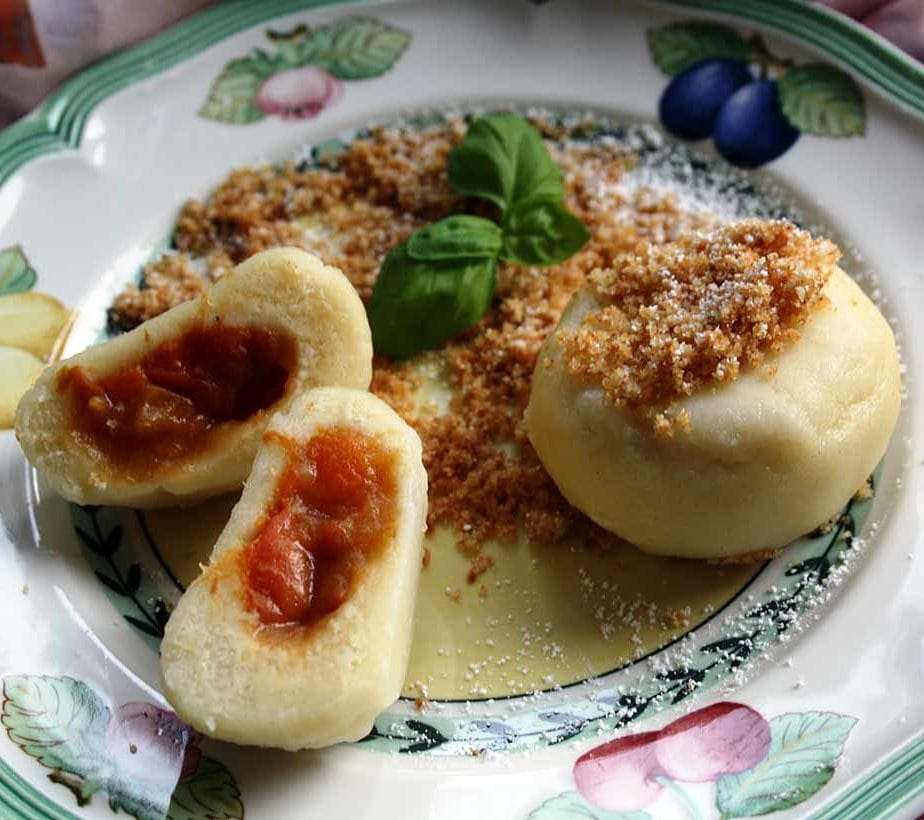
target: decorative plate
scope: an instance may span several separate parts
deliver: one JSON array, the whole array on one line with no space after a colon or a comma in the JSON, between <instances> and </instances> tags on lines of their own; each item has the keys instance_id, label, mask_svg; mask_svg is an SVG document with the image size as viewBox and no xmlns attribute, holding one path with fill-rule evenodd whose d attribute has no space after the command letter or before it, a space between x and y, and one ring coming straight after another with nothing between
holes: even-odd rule
<instances>
[{"instance_id":1,"label":"decorative plate","mask_svg":"<svg viewBox=\"0 0 924 820\"><path fill-rule=\"evenodd\" d=\"M809 816L837 818L912 815L924 808L921 519L922 413L916 388L923 373L916 324L924 305L917 237L924 208L924 69L866 30L816 6L788 0L721 0L571 4L403 2L381 4L231 0L71 79L30 117L0 134L0 427L0 608L5 635L1 656L0 816L34 818L104 817L114 812L145 819L340 816L595 818ZM406 690L362 742L313 753L287 754L210 742L177 720L158 691L158 644L171 609L205 556L234 499L220 499L189 511L142 512L70 505L48 492L26 464L9 426L17 397L44 362L76 352L114 331L107 311L114 297L168 246L178 212L189 197L205 198L235 167L292 160L304 168L329 166L375 123L425 131L466 112L512 107L538 118L570 145L612 144L633 158L622 185L669 193L691 211L787 216L839 241L845 267L872 294L895 329L903 355L905 398L898 428L879 470L836 519L764 564L722 567L657 560L628 549L605 553L526 541L491 548L492 568L467 584L468 560L445 531L430 536ZM746 92L705 131L701 118L723 82L736 78Z\"/></svg>"}]
</instances>

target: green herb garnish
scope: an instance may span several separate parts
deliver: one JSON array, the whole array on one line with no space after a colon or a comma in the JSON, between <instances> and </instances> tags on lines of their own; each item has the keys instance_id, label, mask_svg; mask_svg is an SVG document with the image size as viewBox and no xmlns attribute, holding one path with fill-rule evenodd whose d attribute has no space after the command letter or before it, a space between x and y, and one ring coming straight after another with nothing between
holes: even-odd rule
<instances>
[{"instance_id":1,"label":"green herb garnish","mask_svg":"<svg viewBox=\"0 0 924 820\"><path fill-rule=\"evenodd\" d=\"M471 124L462 142L450 152L448 159L448 175L451 186L458 193L490 200L500 207L502 214L515 205L530 199L563 199L564 191L560 170L549 154L540 133L522 118L511 114L502 114L482 117Z\"/></svg>"},{"instance_id":2,"label":"green herb garnish","mask_svg":"<svg viewBox=\"0 0 924 820\"><path fill-rule=\"evenodd\" d=\"M521 117L509 114L483 116L471 124L462 142L448 155L448 181L457 193L489 200L499 208L502 224L471 215L453 215L415 232L386 256L367 308L376 352L393 359L407 358L427 349L436 348L478 322L492 303L497 260L529 265L553 265L568 259L588 241L589 231L563 204L564 190L560 169L548 153L540 133Z\"/></svg>"},{"instance_id":3,"label":"green herb garnish","mask_svg":"<svg viewBox=\"0 0 924 820\"><path fill-rule=\"evenodd\" d=\"M505 261L528 265L543 266L557 264L568 259L586 243L590 236L588 230L580 220L568 211L561 200L544 200L529 200L516 204L505 216L503 224L503 236L500 258Z\"/></svg>"}]
</instances>

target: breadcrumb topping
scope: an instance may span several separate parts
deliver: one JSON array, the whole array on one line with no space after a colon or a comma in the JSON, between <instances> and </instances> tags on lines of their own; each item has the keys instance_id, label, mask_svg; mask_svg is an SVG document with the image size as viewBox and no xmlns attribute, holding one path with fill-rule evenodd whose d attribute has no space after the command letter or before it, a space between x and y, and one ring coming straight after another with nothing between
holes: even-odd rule
<instances>
[{"instance_id":1,"label":"breadcrumb topping","mask_svg":"<svg viewBox=\"0 0 924 820\"><path fill-rule=\"evenodd\" d=\"M675 412L668 406L708 384L734 381L743 367L754 367L795 339L812 310L824 302L823 290L841 255L835 246L785 221L743 220L706 233L689 233L661 246L644 242L631 252L620 254L610 268L594 270L588 277L589 287L602 307L587 314L578 328L560 334L569 372L601 385L612 405L650 413L656 434L671 435L676 425L690 425L683 411Z\"/></svg>"}]
</instances>

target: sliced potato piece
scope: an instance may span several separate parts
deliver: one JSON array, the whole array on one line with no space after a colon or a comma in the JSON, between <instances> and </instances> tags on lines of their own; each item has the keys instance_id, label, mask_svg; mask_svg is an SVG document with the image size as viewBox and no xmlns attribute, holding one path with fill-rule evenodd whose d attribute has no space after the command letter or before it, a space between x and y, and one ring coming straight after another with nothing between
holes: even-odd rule
<instances>
[{"instance_id":1,"label":"sliced potato piece","mask_svg":"<svg viewBox=\"0 0 924 820\"><path fill-rule=\"evenodd\" d=\"M281 248L259 253L224 276L203 296L180 305L125 334L48 368L19 404L15 429L26 456L55 490L73 502L150 507L187 503L239 488L250 469L271 413L284 408L304 389L326 384L366 389L371 379L371 336L362 303L344 274L299 249ZM262 391L268 370L274 374L273 391Z\"/></svg>"},{"instance_id":2,"label":"sliced potato piece","mask_svg":"<svg viewBox=\"0 0 924 820\"><path fill-rule=\"evenodd\" d=\"M7 345L25 350L40 358L46 358L51 352L59 335L69 318L69 312L61 302L51 296L35 292L24 292L11 294L0 297L0 345Z\"/></svg>"},{"instance_id":3,"label":"sliced potato piece","mask_svg":"<svg viewBox=\"0 0 924 820\"><path fill-rule=\"evenodd\" d=\"M7 429L13 426L16 408L22 396L39 376L45 365L31 353L11 347L0 346L0 429Z\"/></svg>"},{"instance_id":4,"label":"sliced potato piece","mask_svg":"<svg viewBox=\"0 0 924 820\"><path fill-rule=\"evenodd\" d=\"M391 408L369 393L337 388L320 388L306 393L271 421L242 496L215 545L209 564L182 596L167 625L161 648L162 689L179 716L209 736L239 743L292 749L313 748L364 737L378 713L398 698L407 668L427 506L427 483L418 436ZM366 555L334 600L330 592L363 542ZM324 450L336 436L359 442ZM293 492L292 475L309 482ZM352 528L339 541L336 532L345 522Z\"/></svg>"}]
</instances>

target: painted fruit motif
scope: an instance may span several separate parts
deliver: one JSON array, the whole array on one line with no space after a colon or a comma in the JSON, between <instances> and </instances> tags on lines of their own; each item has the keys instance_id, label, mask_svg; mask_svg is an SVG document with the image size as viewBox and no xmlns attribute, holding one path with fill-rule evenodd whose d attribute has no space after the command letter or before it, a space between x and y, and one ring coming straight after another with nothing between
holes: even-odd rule
<instances>
[{"instance_id":1,"label":"painted fruit motif","mask_svg":"<svg viewBox=\"0 0 924 820\"><path fill-rule=\"evenodd\" d=\"M147 702L131 702L117 706L83 682L67 676L25 675L6 675L1 682L0 722L10 741L50 771L49 780L71 790L79 808L102 802L93 798L101 793L111 812L144 820L241 820L245 816L240 790L232 773L223 763L202 753L202 736L176 717L174 713Z\"/></svg>"},{"instance_id":2,"label":"painted fruit motif","mask_svg":"<svg viewBox=\"0 0 924 820\"><path fill-rule=\"evenodd\" d=\"M69 321L70 313L60 301L53 297L32 290L37 280L37 275L19 245L0 250L0 430L13 427L15 411L20 398L36 379L52 356L53 352Z\"/></svg>"},{"instance_id":3,"label":"painted fruit motif","mask_svg":"<svg viewBox=\"0 0 924 820\"><path fill-rule=\"evenodd\" d=\"M730 96L721 108L715 121L713 136L716 148L722 156L732 164L746 168L754 168L767 163L783 155L798 139L800 132L787 121L780 109L776 81L763 79L755 81L740 88Z\"/></svg>"},{"instance_id":4,"label":"painted fruit motif","mask_svg":"<svg viewBox=\"0 0 924 820\"><path fill-rule=\"evenodd\" d=\"M213 82L207 98L199 113L201 117L228 124L243 125L259 121L268 116L276 116L286 120L298 120L314 117L340 97L345 83L374 79L387 73L398 60L411 42L411 33L372 17L357 16L341 18L320 26L297 25L286 31L267 30L266 35L274 45L271 51L255 47L248 55L230 60Z\"/></svg>"},{"instance_id":5,"label":"painted fruit motif","mask_svg":"<svg viewBox=\"0 0 924 820\"><path fill-rule=\"evenodd\" d=\"M573 769L574 780L581 794L593 804L610 811L628 811L644 807L654 800L663 787L654 779L660 770L655 752L659 732L645 732L616 739L595 748L578 758Z\"/></svg>"},{"instance_id":6,"label":"painted fruit motif","mask_svg":"<svg viewBox=\"0 0 924 820\"><path fill-rule=\"evenodd\" d=\"M178 719L175 714L145 702L129 702L119 707L116 716L107 725L105 747L110 758L121 771L132 780L165 784L172 790L178 780L187 779L197 770L201 755L202 736Z\"/></svg>"},{"instance_id":7,"label":"painted fruit motif","mask_svg":"<svg viewBox=\"0 0 924 820\"><path fill-rule=\"evenodd\" d=\"M715 120L726 100L740 88L754 80L746 64L728 59L709 59L697 63L674 77L663 92L659 105L659 114L661 122L668 131L684 139L695 140L707 138L712 134Z\"/></svg>"},{"instance_id":8,"label":"painted fruit motif","mask_svg":"<svg viewBox=\"0 0 924 820\"><path fill-rule=\"evenodd\" d=\"M755 168L781 157L796 143L801 133L840 138L864 135L867 111L860 89L850 76L838 68L822 63L797 64L794 60L773 54L759 35L746 37L726 25L703 21L674 22L649 32L649 48L654 61L671 79L661 95L658 107L659 119L666 130L682 139L699 140L711 137L719 154L731 164L744 168Z\"/></svg>"},{"instance_id":9,"label":"painted fruit motif","mask_svg":"<svg viewBox=\"0 0 924 820\"><path fill-rule=\"evenodd\" d=\"M768 723L757 711L741 703L720 702L682 717L665 727L659 734L656 750L657 761L662 772L674 779L689 782L710 782L725 774L737 774L752 768L765 757L770 745L770 728Z\"/></svg>"},{"instance_id":10,"label":"painted fruit motif","mask_svg":"<svg viewBox=\"0 0 924 820\"><path fill-rule=\"evenodd\" d=\"M831 712L792 712L778 715L768 720L751 706L734 702L718 702L686 714L659 730L624 736L598 746L578 758L572 771L576 790L563 792L548 799L529 814L529 820L559 820L575 817L615 820L651 820L660 816L718 817L757 817L788 809L809 799L831 781L856 718ZM715 784L708 789L686 790L684 783Z\"/></svg>"},{"instance_id":11,"label":"painted fruit motif","mask_svg":"<svg viewBox=\"0 0 924 820\"><path fill-rule=\"evenodd\" d=\"M271 75L261 86L255 98L255 105L266 114L278 116L284 119L307 119L315 116L337 99L342 94L342 83L323 69L313 66L306 66L301 68L294 68Z\"/></svg>"}]
</instances>

